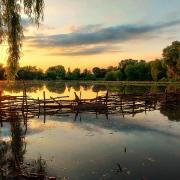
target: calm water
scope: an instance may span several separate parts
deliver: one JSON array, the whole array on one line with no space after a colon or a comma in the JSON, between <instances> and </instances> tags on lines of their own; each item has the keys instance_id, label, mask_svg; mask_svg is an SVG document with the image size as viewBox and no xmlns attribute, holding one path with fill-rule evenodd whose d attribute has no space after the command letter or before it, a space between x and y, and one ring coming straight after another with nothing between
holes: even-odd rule
<instances>
[{"instance_id":1,"label":"calm water","mask_svg":"<svg viewBox=\"0 0 180 180\"><path fill-rule=\"evenodd\" d=\"M19 147L14 151L19 151L19 155L24 164L28 166L32 162L40 157L43 159L45 170L49 176L55 176L59 179L86 180L121 179L126 180L179 180L180 178L180 107L175 108L169 107L149 112L137 114L133 117L130 115L123 117L119 115L109 115L108 119L104 114L99 115L84 113L79 114L76 120L74 114L70 114L63 116L47 116L45 125L42 117L31 119L28 122L27 132L25 134L25 128L23 124L18 126L19 135L24 135L23 141L19 138L13 138L18 137L18 133L14 137L12 131L13 131L12 124L4 123L0 130L0 142L1 146L5 142L11 146L16 145ZM92 98L96 96L96 93L103 94L108 90L114 92L120 92L124 91L128 93L136 92L140 93L151 92L162 92L166 89L174 89L179 87L170 86L125 86L117 84L105 84L103 83L94 85L90 83L71 83L50 82L46 83L27 83L28 94L33 97L42 97L43 91L46 91L46 97L55 96L68 95L70 99L74 99L74 90L78 93L82 92L82 97L87 98ZM22 94L23 84L11 84L1 83L0 87L3 94Z\"/></svg>"}]
</instances>

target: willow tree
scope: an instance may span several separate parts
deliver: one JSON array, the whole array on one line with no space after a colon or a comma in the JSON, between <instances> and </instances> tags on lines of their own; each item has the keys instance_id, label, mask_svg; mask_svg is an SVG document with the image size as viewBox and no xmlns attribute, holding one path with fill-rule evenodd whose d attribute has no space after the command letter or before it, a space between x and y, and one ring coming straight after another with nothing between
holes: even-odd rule
<instances>
[{"instance_id":1,"label":"willow tree","mask_svg":"<svg viewBox=\"0 0 180 180\"><path fill-rule=\"evenodd\" d=\"M43 18L44 0L0 0L0 44L4 42L8 43L8 52L7 67L6 72L8 80L9 79L14 79L17 73L21 52L23 36L23 33L22 16L27 16L28 20L35 23L39 26L40 21L44 19Z\"/></svg>"},{"instance_id":2,"label":"willow tree","mask_svg":"<svg viewBox=\"0 0 180 180\"><path fill-rule=\"evenodd\" d=\"M168 70L168 76L172 78L180 78L180 43L179 41L175 41L173 42L172 43L172 44L164 49L163 52L164 61L167 66Z\"/></svg>"}]
</instances>

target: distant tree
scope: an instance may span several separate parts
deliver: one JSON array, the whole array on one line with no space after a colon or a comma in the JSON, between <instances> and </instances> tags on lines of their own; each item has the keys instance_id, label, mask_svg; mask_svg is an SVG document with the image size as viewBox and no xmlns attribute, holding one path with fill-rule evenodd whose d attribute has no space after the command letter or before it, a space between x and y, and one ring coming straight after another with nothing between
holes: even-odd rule
<instances>
[{"instance_id":1,"label":"distant tree","mask_svg":"<svg viewBox=\"0 0 180 180\"><path fill-rule=\"evenodd\" d=\"M65 76L66 72L64 66L60 65L56 66L53 66L48 68L46 72L46 75L47 79L54 80L61 80L65 79Z\"/></svg>"},{"instance_id":2,"label":"distant tree","mask_svg":"<svg viewBox=\"0 0 180 180\"><path fill-rule=\"evenodd\" d=\"M28 18L39 25L40 20L42 20L43 16L44 0L0 0L0 44L5 41L8 45L8 57L7 61L6 74L8 79L14 79L18 69L18 64L20 57L20 53L22 45L23 33L23 28L21 20L24 15L27 15Z\"/></svg>"},{"instance_id":3,"label":"distant tree","mask_svg":"<svg viewBox=\"0 0 180 180\"><path fill-rule=\"evenodd\" d=\"M116 71L117 69L117 67L112 66L108 66L107 69L107 71Z\"/></svg>"},{"instance_id":4,"label":"distant tree","mask_svg":"<svg viewBox=\"0 0 180 180\"><path fill-rule=\"evenodd\" d=\"M105 78L106 81L116 81L117 80L117 76L116 71L110 71L106 73Z\"/></svg>"},{"instance_id":5,"label":"distant tree","mask_svg":"<svg viewBox=\"0 0 180 180\"><path fill-rule=\"evenodd\" d=\"M84 70L81 74L81 78L84 80L94 80L95 78L94 74L92 74L90 70L86 69L84 69Z\"/></svg>"},{"instance_id":6,"label":"distant tree","mask_svg":"<svg viewBox=\"0 0 180 180\"><path fill-rule=\"evenodd\" d=\"M133 64L129 64L131 65L127 65L124 71L126 76L126 80L133 81L131 80L136 80L137 77L134 66Z\"/></svg>"},{"instance_id":7,"label":"distant tree","mask_svg":"<svg viewBox=\"0 0 180 180\"><path fill-rule=\"evenodd\" d=\"M135 75L134 80L144 81L142 80L151 80L151 75L150 68L149 64L144 61L145 60L141 60L139 61L137 62L139 63L135 63L134 66L134 77Z\"/></svg>"},{"instance_id":8,"label":"distant tree","mask_svg":"<svg viewBox=\"0 0 180 180\"><path fill-rule=\"evenodd\" d=\"M134 64L138 63L138 60L128 59L124 59L126 60L121 60L118 67L120 69L123 71L125 70L126 66L130 65L134 65Z\"/></svg>"},{"instance_id":9,"label":"distant tree","mask_svg":"<svg viewBox=\"0 0 180 180\"><path fill-rule=\"evenodd\" d=\"M137 62L138 64L138 60L128 59L124 59L126 60L121 60L119 64L118 69L121 70L122 74L123 75L124 75L123 79L127 79L125 71L126 67L130 65L134 66Z\"/></svg>"},{"instance_id":10,"label":"distant tree","mask_svg":"<svg viewBox=\"0 0 180 180\"><path fill-rule=\"evenodd\" d=\"M178 41L174 41L170 46L166 47L163 51L163 56L165 63L167 66L168 72L168 76L171 77L178 77L176 78L180 77L180 42Z\"/></svg>"},{"instance_id":11,"label":"distant tree","mask_svg":"<svg viewBox=\"0 0 180 180\"><path fill-rule=\"evenodd\" d=\"M80 74L81 76L80 69L79 68L75 68L72 72L72 78L73 80L77 80L80 79Z\"/></svg>"},{"instance_id":12,"label":"distant tree","mask_svg":"<svg viewBox=\"0 0 180 180\"><path fill-rule=\"evenodd\" d=\"M152 79L155 81L159 81L157 80L164 78L162 77L166 77L166 70L163 66L162 64L162 60L157 59L157 60L150 62L151 69L151 73Z\"/></svg>"},{"instance_id":13,"label":"distant tree","mask_svg":"<svg viewBox=\"0 0 180 180\"><path fill-rule=\"evenodd\" d=\"M73 78L72 77L72 73L70 68L68 68L68 70L65 76L65 79L68 80L72 80Z\"/></svg>"},{"instance_id":14,"label":"distant tree","mask_svg":"<svg viewBox=\"0 0 180 180\"><path fill-rule=\"evenodd\" d=\"M35 80L40 80L44 79L44 75L43 70L39 69L38 69L34 66L23 66L25 67L21 67L18 72L17 75L17 79L22 80L33 80L37 79Z\"/></svg>"},{"instance_id":15,"label":"distant tree","mask_svg":"<svg viewBox=\"0 0 180 180\"><path fill-rule=\"evenodd\" d=\"M103 68L102 69L98 67L94 67L92 71L93 71L94 74L97 79L104 78L107 72L107 70Z\"/></svg>"}]
</instances>

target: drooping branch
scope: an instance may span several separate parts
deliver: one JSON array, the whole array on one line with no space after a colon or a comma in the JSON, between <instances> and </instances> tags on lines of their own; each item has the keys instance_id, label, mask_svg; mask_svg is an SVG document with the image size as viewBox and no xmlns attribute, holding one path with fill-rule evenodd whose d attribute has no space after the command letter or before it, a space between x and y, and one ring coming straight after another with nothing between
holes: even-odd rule
<instances>
[{"instance_id":1,"label":"drooping branch","mask_svg":"<svg viewBox=\"0 0 180 180\"><path fill-rule=\"evenodd\" d=\"M14 79L17 73L19 62L21 51L23 36L23 27L21 23L21 20L22 14L26 14L30 20L34 22L38 25L43 18L44 0L0 0L0 43L4 42L2 41L7 41L8 45L8 50L7 69L6 73L8 79Z\"/></svg>"}]
</instances>

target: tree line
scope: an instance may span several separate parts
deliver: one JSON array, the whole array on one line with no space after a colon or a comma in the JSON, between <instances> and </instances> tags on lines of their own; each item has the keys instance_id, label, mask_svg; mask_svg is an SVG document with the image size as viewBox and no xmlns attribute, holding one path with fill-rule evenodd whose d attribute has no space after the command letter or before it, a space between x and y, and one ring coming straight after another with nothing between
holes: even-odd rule
<instances>
[{"instance_id":1,"label":"tree line","mask_svg":"<svg viewBox=\"0 0 180 180\"><path fill-rule=\"evenodd\" d=\"M144 60L126 59L120 61L118 65L114 67L110 66L107 68L94 67L91 71L85 68L82 72L78 67L71 71L71 69L65 70L64 66L60 65L54 66L49 67L45 72L41 69L34 66L28 66L20 67L17 73L16 79L19 80L96 80L119 81L161 81L165 81L174 79L179 80L180 76L180 42L176 41L169 46L163 49L163 58L148 62ZM2 65L0 65L0 80L6 79L5 67Z\"/></svg>"}]
</instances>

